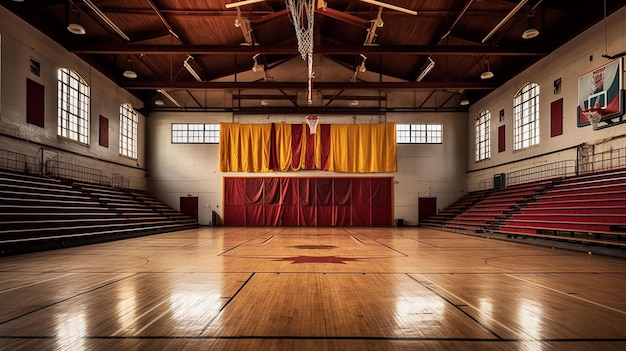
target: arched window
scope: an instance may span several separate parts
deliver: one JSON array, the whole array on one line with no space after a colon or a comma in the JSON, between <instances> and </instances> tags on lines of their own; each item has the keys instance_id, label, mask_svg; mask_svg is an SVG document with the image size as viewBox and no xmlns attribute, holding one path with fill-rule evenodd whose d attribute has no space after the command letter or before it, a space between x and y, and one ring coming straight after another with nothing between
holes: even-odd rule
<instances>
[{"instance_id":1,"label":"arched window","mask_svg":"<svg viewBox=\"0 0 626 351\"><path fill-rule=\"evenodd\" d=\"M513 131L514 135L513 140L514 146L514 150L520 150L535 145L539 143L539 95L540 89L538 84L534 83L528 83L520 89L514 98L513 114L514 124Z\"/></svg>"},{"instance_id":2,"label":"arched window","mask_svg":"<svg viewBox=\"0 0 626 351\"><path fill-rule=\"evenodd\" d=\"M120 136L119 151L120 155L132 158L137 160L137 139L138 117L137 113L130 104L122 104L120 107Z\"/></svg>"},{"instance_id":3,"label":"arched window","mask_svg":"<svg viewBox=\"0 0 626 351\"><path fill-rule=\"evenodd\" d=\"M85 144L89 144L89 120L90 90L85 80L77 73L71 69L61 68L58 71L58 135Z\"/></svg>"},{"instance_id":4,"label":"arched window","mask_svg":"<svg viewBox=\"0 0 626 351\"><path fill-rule=\"evenodd\" d=\"M475 161L479 161L491 158L490 157L490 120L491 118L489 110L483 110L478 115L475 120Z\"/></svg>"}]
</instances>

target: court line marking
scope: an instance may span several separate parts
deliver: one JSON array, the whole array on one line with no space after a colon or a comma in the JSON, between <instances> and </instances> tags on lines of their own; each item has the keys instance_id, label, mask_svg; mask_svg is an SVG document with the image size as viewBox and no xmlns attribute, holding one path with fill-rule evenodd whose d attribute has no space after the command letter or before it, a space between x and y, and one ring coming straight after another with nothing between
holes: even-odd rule
<instances>
[{"instance_id":1,"label":"court line marking","mask_svg":"<svg viewBox=\"0 0 626 351\"><path fill-rule=\"evenodd\" d=\"M275 235L273 235L271 236L262 242L261 245L265 245L271 241L275 238Z\"/></svg>"},{"instance_id":2,"label":"court line marking","mask_svg":"<svg viewBox=\"0 0 626 351\"><path fill-rule=\"evenodd\" d=\"M0 321L0 325L11 322L18 319L22 318L40 311L45 309L68 301L81 296L92 292L99 289L116 283L129 278L137 275L139 273L122 273L112 278L105 280L94 287L66 298L60 300L38 308L14 317L4 321ZM117 278L121 276L121 278Z\"/></svg>"},{"instance_id":3,"label":"court line marking","mask_svg":"<svg viewBox=\"0 0 626 351\"><path fill-rule=\"evenodd\" d=\"M622 314L626 314L626 311L621 310L593 301L574 295L555 289L540 283L534 282L530 280L518 277L512 274L505 274L505 275L514 279L518 280L540 287L574 299L600 307Z\"/></svg>"},{"instance_id":4,"label":"court line marking","mask_svg":"<svg viewBox=\"0 0 626 351\"><path fill-rule=\"evenodd\" d=\"M163 301L155 305L140 315L135 317L127 324L131 325L138 320L159 307L165 303L170 302L168 299L164 299ZM171 310L167 309L165 312L152 319L152 320L145 325L138 331L134 334L139 334L154 323L161 318L167 313L171 313ZM126 327L121 327L109 336L116 337L126 329Z\"/></svg>"},{"instance_id":5,"label":"court line marking","mask_svg":"<svg viewBox=\"0 0 626 351\"><path fill-rule=\"evenodd\" d=\"M364 243L354 235L353 234L349 234L351 238L359 244L363 245Z\"/></svg>"},{"instance_id":6,"label":"court line marking","mask_svg":"<svg viewBox=\"0 0 626 351\"><path fill-rule=\"evenodd\" d=\"M466 338L416 337L388 337L366 336L325 336L263 335L216 335L196 336L182 335L178 336L174 335L138 336L105 336L93 335L91 336L82 336L81 339L92 340L217 340L221 339L230 340L341 340L393 341L424 342L424 341L443 342L454 342L507 343L541 342L544 343L571 343L575 342L594 343L617 342L626 342L626 338L600 338L596 339L582 338L578 339L572 338L567 338L559 339L551 338L532 340L528 340L512 338L504 339ZM47 335L49 336L0 336L0 340L55 340L59 337Z\"/></svg>"},{"instance_id":7,"label":"court line marking","mask_svg":"<svg viewBox=\"0 0 626 351\"><path fill-rule=\"evenodd\" d=\"M20 289L39 284L43 283L62 278L68 276L72 274L77 274L75 273L67 273L58 276L43 280L35 281L28 284L26 284L0 291L0 295L1 294L9 292Z\"/></svg>"},{"instance_id":8,"label":"court line marking","mask_svg":"<svg viewBox=\"0 0 626 351\"><path fill-rule=\"evenodd\" d=\"M203 333L205 333L213 322L221 315L223 311L233 300L243 289L250 281L254 276L257 273L252 273L243 283L239 288L224 304L213 317L207 323L202 329L198 335L198 337L201 337Z\"/></svg>"},{"instance_id":9,"label":"court line marking","mask_svg":"<svg viewBox=\"0 0 626 351\"><path fill-rule=\"evenodd\" d=\"M516 331L494 318L474 317L467 312L460 308L446 297L429 287L419 280L414 278L412 274L406 274L418 283L442 298L452 305L456 307L470 318L476 321L499 338L502 339L499 335L487 327L486 322L490 321L495 324L496 324L514 335L527 335L531 338L518 339L524 341L539 341L541 340L527 334L522 330ZM447 294L463 302L464 306L462 307L468 307L476 312L480 313L480 309L470 303L457 295L428 279L421 274L414 274L430 284L431 284Z\"/></svg>"},{"instance_id":10,"label":"court line marking","mask_svg":"<svg viewBox=\"0 0 626 351\"><path fill-rule=\"evenodd\" d=\"M403 252L396 249L373 238L365 234L361 233L357 231L353 231L358 235L360 235L365 237L381 246L382 246L401 255L405 257L409 257L409 255L404 253ZM350 235L354 235L355 234L348 230L345 231Z\"/></svg>"},{"instance_id":11,"label":"court line marking","mask_svg":"<svg viewBox=\"0 0 626 351\"><path fill-rule=\"evenodd\" d=\"M217 255L217 257L221 256L248 243L253 241L263 236L273 232L276 229L272 229L262 233L257 236L244 241L238 244L223 251Z\"/></svg>"}]
</instances>

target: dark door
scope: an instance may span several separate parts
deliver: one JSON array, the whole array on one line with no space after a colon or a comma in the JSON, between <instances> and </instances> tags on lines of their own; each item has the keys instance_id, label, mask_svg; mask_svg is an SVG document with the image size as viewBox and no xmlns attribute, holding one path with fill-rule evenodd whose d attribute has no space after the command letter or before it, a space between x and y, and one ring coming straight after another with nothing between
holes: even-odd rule
<instances>
[{"instance_id":1,"label":"dark door","mask_svg":"<svg viewBox=\"0 0 626 351\"><path fill-rule=\"evenodd\" d=\"M419 197L418 200L418 220L420 223L424 220L428 218L432 215L436 214L437 206L436 202L437 198L435 197Z\"/></svg>"},{"instance_id":2,"label":"dark door","mask_svg":"<svg viewBox=\"0 0 626 351\"><path fill-rule=\"evenodd\" d=\"M180 200L180 212L181 212L193 218L194 219L198 219L198 197L191 197L187 196L189 197L181 197Z\"/></svg>"}]
</instances>

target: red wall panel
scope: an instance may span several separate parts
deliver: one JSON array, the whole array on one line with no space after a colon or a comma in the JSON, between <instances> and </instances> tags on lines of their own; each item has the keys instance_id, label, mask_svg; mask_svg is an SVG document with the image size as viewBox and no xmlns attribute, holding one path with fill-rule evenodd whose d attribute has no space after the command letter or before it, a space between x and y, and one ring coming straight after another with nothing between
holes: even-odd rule
<instances>
[{"instance_id":1,"label":"red wall panel","mask_svg":"<svg viewBox=\"0 0 626 351\"><path fill-rule=\"evenodd\" d=\"M559 99L551 103L551 138L563 134L563 99Z\"/></svg>"}]
</instances>

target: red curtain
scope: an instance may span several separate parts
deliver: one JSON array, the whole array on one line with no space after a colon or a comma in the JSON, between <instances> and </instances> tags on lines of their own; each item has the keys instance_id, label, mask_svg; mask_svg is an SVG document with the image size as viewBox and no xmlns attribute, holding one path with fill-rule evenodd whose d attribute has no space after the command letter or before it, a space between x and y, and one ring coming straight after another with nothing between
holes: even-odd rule
<instances>
[{"instance_id":1,"label":"red curtain","mask_svg":"<svg viewBox=\"0 0 626 351\"><path fill-rule=\"evenodd\" d=\"M372 196L371 188L372 184L372 179L368 178L354 178L352 184L352 205L351 209L352 213L352 224L355 226L368 226L372 224Z\"/></svg>"},{"instance_id":2,"label":"red curtain","mask_svg":"<svg viewBox=\"0 0 626 351\"><path fill-rule=\"evenodd\" d=\"M245 215L245 207L246 201L245 190L246 178L228 178L224 188L224 224L231 226L242 226L246 224Z\"/></svg>"},{"instance_id":3,"label":"red curtain","mask_svg":"<svg viewBox=\"0 0 626 351\"><path fill-rule=\"evenodd\" d=\"M265 177L251 178L225 177L224 182L224 224L230 226L391 226L393 216L393 177L362 178L325 178L285 177L275 178Z\"/></svg>"},{"instance_id":4,"label":"red curtain","mask_svg":"<svg viewBox=\"0 0 626 351\"><path fill-rule=\"evenodd\" d=\"M299 226L298 216L299 210L299 178L279 178L281 187L280 189L282 204L279 212L280 224L278 225L287 226Z\"/></svg>"},{"instance_id":5,"label":"red curtain","mask_svg":"<svg viewBox=\"0 0 626 351\"><path fill-rule=\"evenodd\" d=\"M393 194L392 185L392 181L384 181L380 178L372 178L372 184L371 189L372 193L371 197L372 203L371 214L372 225L376 226L387 225L390 221L393 215L391 206L393 202L391 194Z\"/></svg>"}]
</instances>

